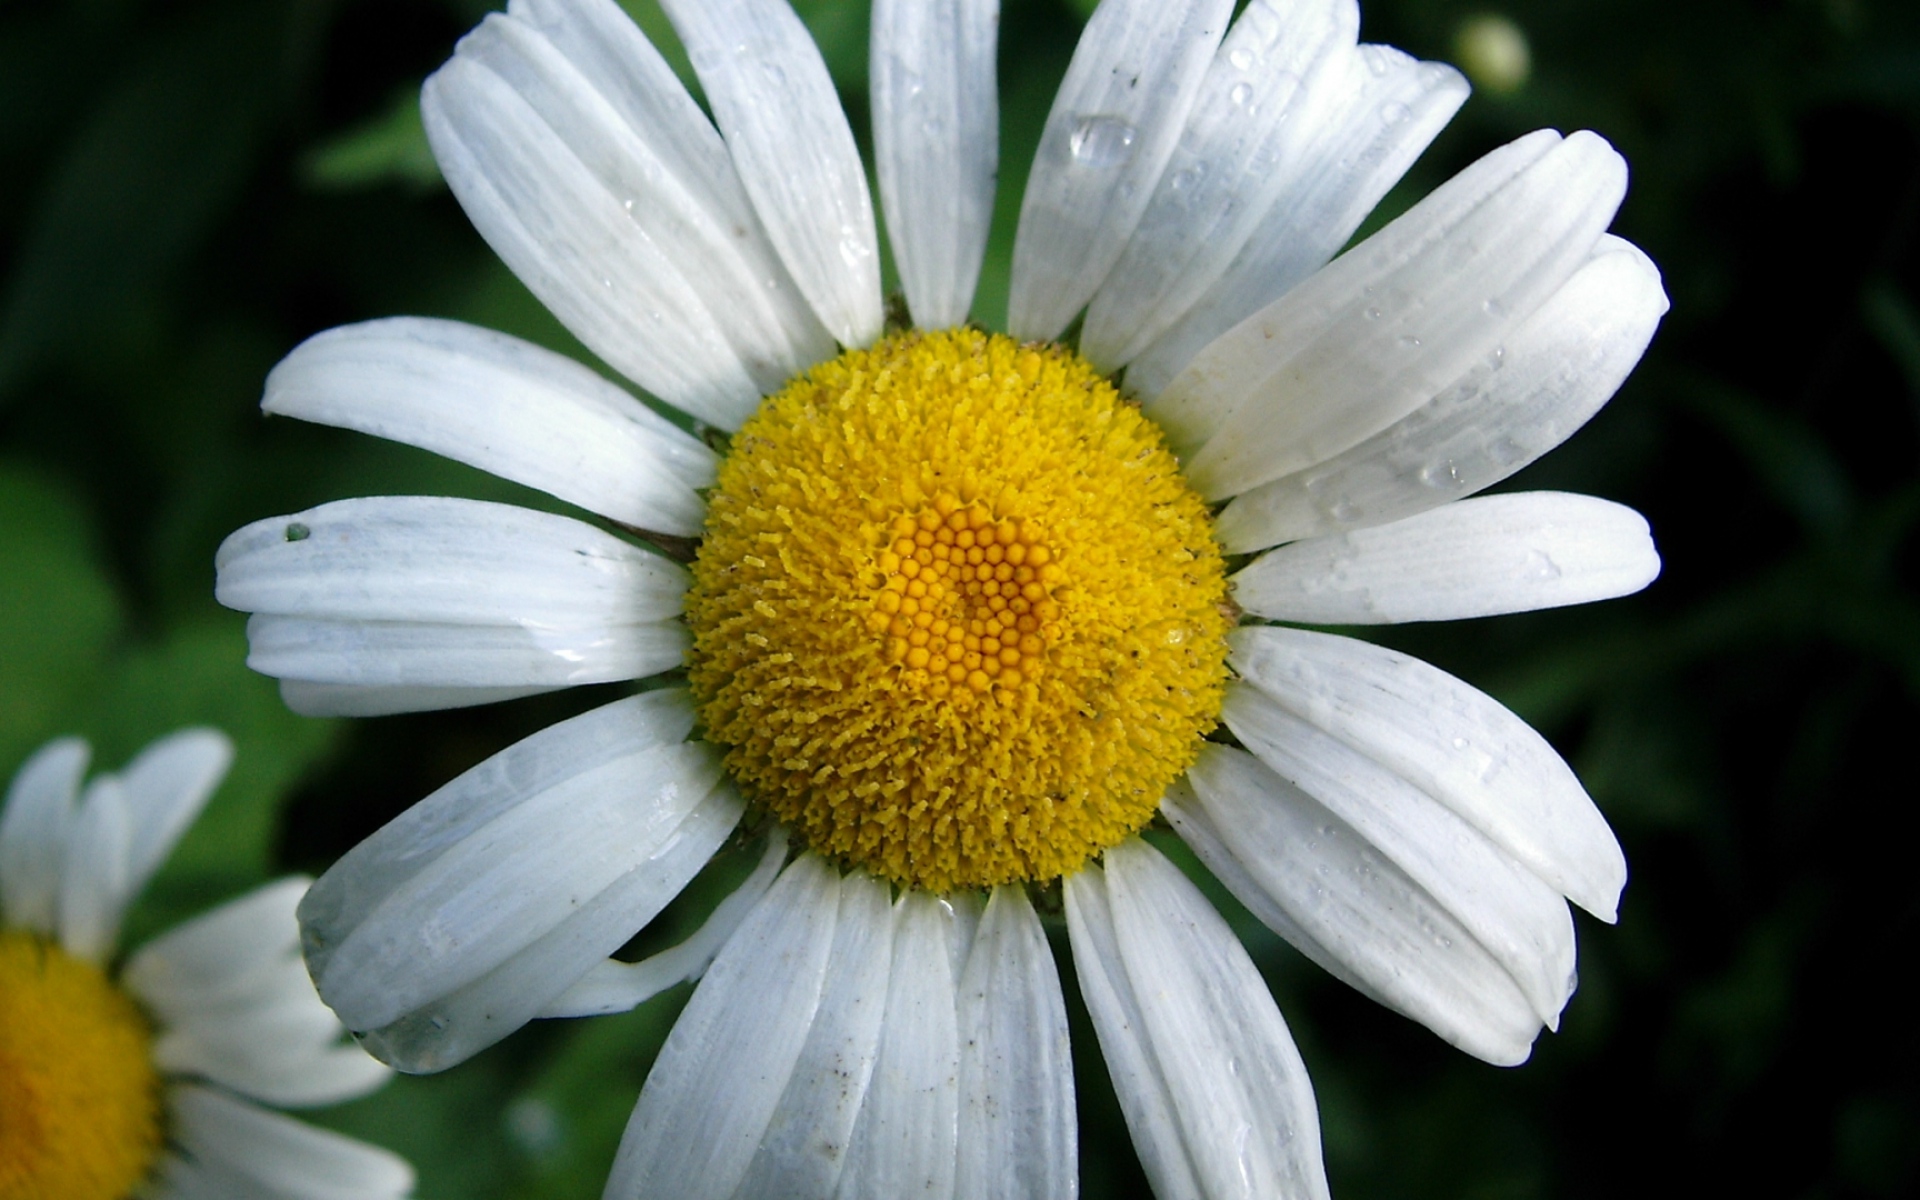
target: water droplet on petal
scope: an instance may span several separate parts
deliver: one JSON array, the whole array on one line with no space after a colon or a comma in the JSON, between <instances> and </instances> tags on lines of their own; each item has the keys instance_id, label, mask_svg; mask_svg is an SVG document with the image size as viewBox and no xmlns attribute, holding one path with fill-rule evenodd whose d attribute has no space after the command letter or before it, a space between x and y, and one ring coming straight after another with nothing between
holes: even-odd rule
<instances>
[{"instance_id":1,"label":"water droplet on petal","mask_svg":"<svg viewBox=\"0 0 1920 1200\"><path fill-rule=\"evenodd\" d=\"M1404 104L1397 102L1392 102L1382 107L1380 113L1382 121L1389 127L1398 125L1407 120L1411 114L1409 108Z\"/></svg>"},{"instance_id":2,"label":"water droplet on petal","mask_svg":"<svg viewBox=\"0 0 1920 1200\"><path fill-rule=\"evenodd\" d=\"M1083 115L1075 120L1069 139L1070 152L1075 161L1084 166L1100 169L1122 166L1132 158L1139 131L1122 118L1108 115Z\"/></svg>"},{"instance_id":3,"label":"water droplet on petal","mask_svg":"<svg viewBox=\"0 0 1920 1200\"><path fill-rule=\"evenodd\" d=\"M1419 337L1411 335L1405 335L1398 339L1398 344L1402 347L1408 349L1415 349L1420 347L1423 343Z\"/></svg>"},{"instance_id":4,"label":"water droplet on petal","mask_svg":"<svg viewBox=\"0 0 1920 1200\"><path fill-rule=\"evenodd\" d=\"M1234 85L1230 90L1229 99L1234 105L1243 108L1248 108L1253 96L1253 89L1250 84L1242 82Z\"/></svg>"},{"instance_id":5,"label":"water droplet on petal","mask_svg":"<svg viewBox=\"0 0 1920 1200\"><path fill-rule=\"evenodd\" d=\"M1244 71L1250 70L1253 65L1254 57L1250 51L1242 47L1229 52L1228 61L1235 70Z\"/></svg>"},{"instance_id":6,"label":"water droplet on petal","mask_svg":"<svg viewBox=\"0 0 1920 1200\"><path fill-rule=\"evenodd\" d=\"M1369 320L1377 320L1382 314L1382 310L1377 306L1369 306L1364 311L1365 318Z\"/></svg>"}]
</instances>

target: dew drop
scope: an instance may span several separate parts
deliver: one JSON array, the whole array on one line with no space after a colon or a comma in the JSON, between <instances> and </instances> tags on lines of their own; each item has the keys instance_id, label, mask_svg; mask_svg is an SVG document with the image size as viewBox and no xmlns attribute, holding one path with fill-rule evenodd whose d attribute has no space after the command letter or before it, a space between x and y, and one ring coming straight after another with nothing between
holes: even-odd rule
<instances>
[{"instance_id":1,"label":"dew drop","mask_svg":"<svg viewBox=\"0 0 1920 1200\"><path fill-rule=\"evenodd\" d=\"M1230 52L1228 59L1231 66L1235 69L1241 71L1250 70L1253 65L1254 57L1252 53L1242 46Z\"/></svg>"},{"instance_id":2,"label":"dew drop","mask_svg":"<svg viewBox=\"0 0 1920 1200\"><path fill-rule=\"evenodd\" d=\"M1176 172L1170 179L1170 185L1173 190L1183 191L1192 187L1204 175L1204 168L1198 166Z\"/></svg>"},{"instance_id":3,"label":"dew drop","mask_svg":"<svg viewBox=\"0 0 1920 1200\"><path fill-rule=\"evenodd\" d=\"M1418 473L1418 479L1425 486L1437 489L1455 488L1461 484L1461 476L1455 463L1450 459L1426 465Z\"/></svg>"},{"instance_id":4,"label":"dew drop","mask_svg":"<svg viewBox=\"0 0 1920 1200\"><path fill-rule=\"evenodd\" d=\"M1411 114L1409 108L1404 104L1397 102L1392 102L1382 107L1380 114L1382 121L1389 127L1399 125L1408 119Z\"/></svg>"},{"instance_id":5,"label":"dew drop","mask_svg":"<svg viewBox=\"0 0 1920 1200\"><path fill-rule=\"evenodd\" d=\"M1369 320L1377 320L1382 314L1382 310L1377 306L1369 306L1364 311L1365 318Z\"/></svg>"},{"instance_id":6,"label":"dew drop","mask_svg":"<svg viewBox=\"0 0 1920 1200\"><path fill-rule=\"evenodd\" d=\"M1087 167L1102 169L1124 165L1133 155L1138 132L1131 124L1118 117L1107 115L1083 115L1075 120L1069 139L1070 152L1075 161Z\"/></svg>"},{"instance_id":7,"label":"dew drop","mask_svg":"<svg viewBox=\"0 0 1920 1200\"><path fill-rule=\"evenodd\" d=\"M1497 298L1489 298L1483 302L1482 308L1485 313L1496 318L1504 317L1507 312L1506 306Z\"/></svg>"},{"instance_id":8,"label":"dew drop","mask_svg":"<svg viewBox=\"0 0 1920 1200\"><path fill-rule=\"evenodd\" d=\"M1398 343L1402 348L1412 349L1419 348L1423 343L1419 337L1411 335L1406 335L1398 338Z\"/></svg>"},{"instance_id":9,"label":"dew drop","mask_svg":"<svg viewBox=\"0 0 1920 1200\"><path fill-rule=\"evenodd\" d=\"M284 537L287 542L296 542L305 540L311 536L311 530L307 525L297 522L287 524L284 531Z\"/></svg>"},{"instance_id":10,"label":"dew drop","mask_svg":"<svg viewBox=\"0 0 1920 1200\"><path fill-rule=\"evenodd\" d=\"M1552 557L1539 550L1529 550L1522 578L1537 580L1552 580L1561 578L1564 573Z\"/></svg>"},{"instance_id":11,"label":"dew drop","mask_svg":"<svg viewBox=\"0 0 1920 1200\"><path fill-rule=\"evenodd\" d=\"M1452 739L1452 745L1457 750L1463 750L1467 749L1470 743L1466 738L1458 736Z\"/></svg>"},{"instance_id":12,"label":"dew drop","mask_svg":"<svg viewBox=\"0 0 1920 1200\"><path fill-rule=\"evenodd\" d=\"M1235 84L1230 90L1229 99L1236 107L1249 108L1253 95L1253 89L1251 85L1245 82Z\"/></svg>"}]
</instances>

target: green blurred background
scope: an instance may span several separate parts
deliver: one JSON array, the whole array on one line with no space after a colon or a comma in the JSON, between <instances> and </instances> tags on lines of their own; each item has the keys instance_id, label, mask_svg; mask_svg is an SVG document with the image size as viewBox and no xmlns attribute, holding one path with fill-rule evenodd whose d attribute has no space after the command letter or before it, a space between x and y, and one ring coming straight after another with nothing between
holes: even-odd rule
<instances>
[{"instance_id":1,"label":"green blurred background","mask_svg":"<svg viewBox=\"0 0 1920 1200\"><path fill-rule=\"evenodd\" d=\"M1228 903L1299 1039L1321 1101L1336 1197L1575 1197L1645 1192L1813 1197L1912 1195L1920 1182L1916 1033L1897 974L1916 949L1914 757L1920 654L1914 531L1920 486L1920 4L1895 0L1514 0L1502 9L1530 40L1533 72L1516 90L1482 88L1382 208L1387 217L1490 147L1536 126L1597 129L1627 154L1635 182L1615 227L1661 264L1674 307L1640 370L1587 431L1507 486L1584 490L1632 504L1651 518L1667 569L1644 595L1596 607L1384 633L1386 639L1487 688L1546 732L1576 766L1625 844L1632 872L1617 928L1579 917L1581 985L1562 1024L1517 1071L1485 1067L1329 981ZM5 0L0 3L0 775L53 734L84 732L109 766L179 724L219 724L240 744L235 772L136 916L135 939L275 872L316 871L414 799L519 736L618 693L604 688L459 713L349 723L298 719L244 666L243 619L211 601L212 551L241 523L350 495L423 492L554 503L407 447L259 416L262 377L299 339L334 324L402 312L465 318L586 356L493 258L438 180L414 110L418 84L490 5L481 0ZM447 1076L407 1080L319 1119L401 1149L420 1166L422 1197L595 1197L650 1059L687 992L683 988L626 1017L540 1024ZM1003 0L1003 195L977 316L999 324L1016 201L1040 124L1091 0ZM1146 1195L1083 1013L1075 1012L1086 1196ZM1453 62L1476 2L1372 0L1362 36ZM801 0L864 141L866 15L863 0ZM738 862L723 862L645 941L677 938ZM649 32L666 32L650 0L629 2Z\"/></svg>"}]
</instances>

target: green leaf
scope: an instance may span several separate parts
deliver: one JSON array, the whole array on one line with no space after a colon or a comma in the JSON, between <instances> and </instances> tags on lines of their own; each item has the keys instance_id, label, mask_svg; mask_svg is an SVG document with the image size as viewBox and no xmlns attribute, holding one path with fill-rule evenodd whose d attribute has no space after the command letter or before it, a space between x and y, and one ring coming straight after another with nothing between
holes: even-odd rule
<instances>
[{"instance_id":1,"label":"green leaf","mask_svg":"<svg viewBox=\"0 0 1920 1200\"><path fill-rule=\"evenodd\" d=\"M96 696L82 727L95 742L97 761L108 766L124 762L155 738L187 725L211 725L231 736L237 749L233 768L207 808L168 861L160 877L217 876L243 885L263 881L271 874L273 844L281 803L294 784L335 743L340 723L296 716L281 703L274 682L247 669L243 621L237 616L178 628L157 644L128 651Z\"/></svg>"},{"instance_id":2,"label":"green leaf","mask_svg":"<svg viewBox=\"0 0 1920 1200\"><path fill-rule=\"evenodd\" d=\"M22 466L0 463L0 679L0 775L8 775L41 742L66 730L61 725L73 704L92 687L105 666L123 623L123 607L115 588L99 564L88 517L70 495L50 479Z\"/></svg>"},{"instance_id":3,"label":"green leaf","mask_svg":"<svg viewBox=\"0 0 1920 1200\"><path fill-rule=\"evenodd\" d=\"M321 144L303 158L300 169L303 179L317 191L355 191L392 183L414 192L424 192L444 185L427 139L419 106L417 85L402 90L382 114Z\"/></svg>"},{"instance_id":4,"label":"green leaf","mask_svg":"<svg viewBox=\"0 0 1920 1200\"><path fill-rule=\"evenodd\" d=\"M0 392L45 358L73 348L90 321L156 284L198 247L218 219L239 199L275 97L282 33L278 7L250 0L155 44L91 115L50 175L22 237L0 318Z\"/></svg>"}]
</instances>

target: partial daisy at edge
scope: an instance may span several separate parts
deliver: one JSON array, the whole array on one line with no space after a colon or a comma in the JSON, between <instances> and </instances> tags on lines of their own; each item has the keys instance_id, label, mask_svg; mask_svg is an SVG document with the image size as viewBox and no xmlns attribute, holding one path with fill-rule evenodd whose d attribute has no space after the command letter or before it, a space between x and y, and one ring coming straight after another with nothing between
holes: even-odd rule
<instances>
[{"instance_id":1,"label":"partial daisy at edge","mask_svg":"<svg viewBox=\"0 0 1920 1200\"><path fill-rule=\"evenodd\" d=\"M368 1094L385 1084L391 1072L345 1038L346 1029L321 1001L301 961L295 908L311 881L293 876L266 885L165 932L123 958L117 950L123 918L224 778L234 752L224 734L200 727L176 732L149 745L120 771L85 779L91 748L78 738L57 739L35 752L14 776L0 811L0 1190L0 1196L98 1200L229 1200L233 1197L392 1200L411 1194L414 1172L404 1160L384 1149L309 1125L276 1110L327 1106Z\"/></svg>"},{"instance_id":2,"label":"partial daisy at edge","mask_svg":"<svg viewBox=\"0 0 1920 1200\"><path fill-rule=\"evenodd\" d=\"M1623 159L1597 134L1537 131L1489 153L1352 249L1341 248L1467 96L1457 71L1357 40L1359 12L1347 1L1105 0L1090 18L1049 116L1022 202L1005 335L967 325L999 166L993 2L876 0L870 76L876 175L912 327L886 328L867 175L821 56L784 0L664 0L713 113L711 120L613 0L516 0L470 33L423 89L423 116L441 170L481 236L576 337L630 384L729 440L724 456L588 366L508 336L440 319L395 317L318 333L272 371L264 410L426 447L579 506L581 518L441 496L349 499L243 527L220 548L218 598L249 616L250 659L302 713L365 716L463 707L590 683L668 679L532 736L445 785L345 855L300 906L307 960L323 997L375 1055L407 1072L450 1068L532 1020L623 1011L684 980L700 980L638 1098L606 1195L1076 1195L1079 1146L1063 993L1034 899L1063 910L1075 971L1142 1164L1160 1196L1325 1195L1316 1103L1285 1023L1244 949L1192 882L1138 832L1161 819L1256 917L1330 973L1486 1062L1519 1064L1575 988L1573 905L1612 922L1627 868L1607 823L1553 747L1491 697L1406 654L1311 628L1473 618L1609 599L1646 587L1660 567L1645 520L1612 501L1552 492L1482 494L1569 437L1615 393L1668 306L1654 264L1608 228L1627 188ZM636 964L611 959L727 843L765 836L759 866L689 942ZM690 564L659 550L696 540Z\"/></svg>"}]
</instances>

